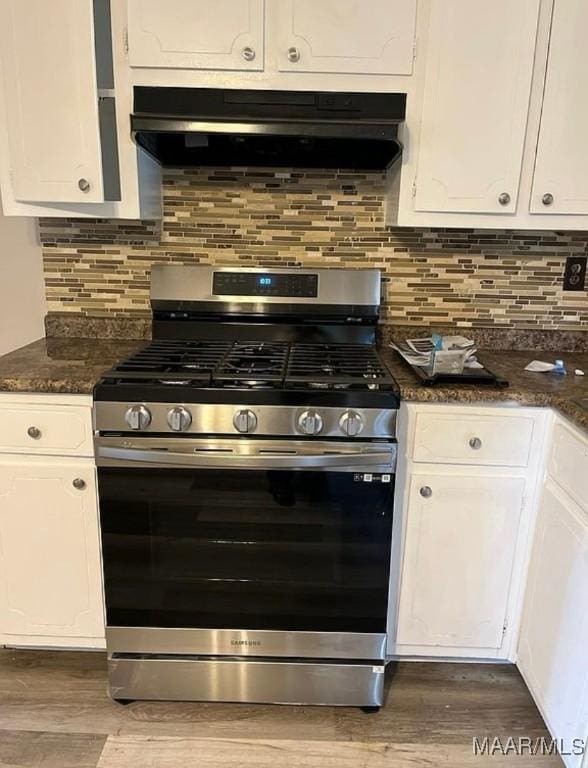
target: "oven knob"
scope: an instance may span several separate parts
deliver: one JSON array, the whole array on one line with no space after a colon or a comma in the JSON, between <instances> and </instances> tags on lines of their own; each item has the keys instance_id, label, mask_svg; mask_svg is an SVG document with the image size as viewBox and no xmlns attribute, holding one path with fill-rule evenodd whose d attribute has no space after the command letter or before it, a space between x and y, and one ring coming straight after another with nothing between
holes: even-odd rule
<instances>
[{"instance_id":1,"label":"oven knob","mask_svg":"<svg viewBox=\"0 0 588 768\"><path fill-rule=\"evenodd\" d=\"M234 426L239 433L249 433L254 431L257 425L257 417L254 412L248 409L241 409L235 413L233 420Z\"/></svg>"},{"instance_id":2,"label":"oven knob","mask_svg":"<svg viewBox=\"0 0 588 768\"><path fill-rule=\"evenodd\" d=\"M167 421L169 426L173 431L180 432L187 430L192 423L192 417L190 412L182 406L177 406L170 410L167 415Z\"/></svg>"},{"instance_id":3,"label":"oven knob","mask_svg":"<svg viewBox=\"0 0 588 768\"><path fill-rule=\"evenodd\" d=\"M311 436L320 433L323 427L323 420L320 414L314 410L306 410L298 417L298 428L301 433Z\"/></svg>"},{"instance_id":4,"label":"oven knob","mask_svg":"<svg viewBox=\"0 0 588 768\"><path fill-rule=\"evenodd\" d=\"M359 435L363 429L364 425L361 415L355 411L351 410L346 410L339 419L339 425L342 432L349 437L354 437Z\"/></svg>"},{"instance_id":5,"label":"oven knob","mask_svg":"<svg viewBox=\"0 0 588 768\"><path fill-rule=\"evenodd\" d=\"M130 429L137 431L145 429L150 425L152 417L150 411L143 405L134 405L127 410L125 416L125 420Z\"/></svg>"}]
</instances>

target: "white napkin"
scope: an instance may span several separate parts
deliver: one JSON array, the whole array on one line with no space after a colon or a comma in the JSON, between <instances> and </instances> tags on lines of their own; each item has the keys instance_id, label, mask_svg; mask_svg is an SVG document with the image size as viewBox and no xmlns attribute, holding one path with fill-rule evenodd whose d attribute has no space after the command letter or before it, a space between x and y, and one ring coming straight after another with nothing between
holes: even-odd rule
<instances>
[{"instance_id":1,"label":"white napkin","mask_svg":"<svg viewBox=\"0 0 588 768\"><path fill-rule=\"evenodd\" d=\"M526 366L524 370L535 372L548 372L552 371L555 367L554 363L549 363L537 360L533 360Z\"/></svg>"}]
</instances>

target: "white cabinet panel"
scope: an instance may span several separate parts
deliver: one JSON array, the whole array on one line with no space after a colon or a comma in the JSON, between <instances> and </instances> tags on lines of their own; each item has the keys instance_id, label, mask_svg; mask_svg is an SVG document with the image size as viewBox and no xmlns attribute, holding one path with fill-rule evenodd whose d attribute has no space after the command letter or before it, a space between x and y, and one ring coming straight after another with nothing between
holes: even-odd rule
<instances>
[{"instance_id":1,"label":"white cabinet panel","mask_svg":"<svg viewBox=\"0 0 588 768\"><path fill-rule=\"evenodd\" d=\"M10 158L10 177L15 200L24 202L79 203L102 202L104 198L94 45L93 2L89 0L4 0L0 5L0 50L4 104L7 117L8 151Z\"/></svg>"},{"instance_id":2,"label":"white cabinet panel","mask_svg":"<svg viewBox=\"0 0 588 768\"><path fill-rule=\"evenodd\" d=\"M484 415L461 413L448 413L441 406L429 411L424 409L419 411L416 417L413 460L417 462L446 463L497 466L524 467L528 465L535 420L533 416L526 417Z\"/></svg>"},{"instance_id":3,"label":"white cabinet panel","mask_svg":"<svg viewBox=\"0 0 588 768\"><path fill-rule=\"evenodd\" d=\"M54 455L71 454L92 457L93 453L92 420L90 407L82 406L61 406L54 404L45 405L32 403L16 404L10 400L6 401L0 397L0 452L11 452Z\"/></svg>"},{"instance_id":4,"label":"white cabinet panel","mask_svg":"<svg viewBox=\"0 0 588 768\"><path fill-rule=\"evenodd\" d=\"M0 635L30 636L55 637L103 637L104 627L98 521L94 465L91 460L25 459L2 457L0 461ZM85 486L78 490L73 482L83 481Z\"/></svg>"},{"instance_id":5,"label":"white cabinet panel","mask_svg":"<svg viewBox=\"0 0 588 768\"><path fill-rule=\"evenodd\" d=\"M279 6L278 49L279 70L323 73L408 74L412 73L416 14L416 0L280 0Z\"/></svg>"},{"instance_id":6,"label":"white cabinet panel","mask_svg":"<svg viewBox=\"0 0 588 768\"><path fill-rule=\"evenodd\" d=\"M465 474L415 473L410 479L396 643L400 645L498 649L502 646L510 583L525 486L525 479L473 473Z\"/></svg>"},{"instance_id":7,"label":"white cabinet panel","mask_svg":"<svg viewBox=\"0 0 588 768\"><path fill-rule=\"evenodd\" d=\"M588 513L588 442L577 434L562 421L558 419L554 425L550 458L548 468L548 472L569 495L578 504Z\"/></svg>"},{"instance_id":8,"label":"white cabinet panel","mask_svg":"<svg viewBox=\"0 0 588 768\"><path fill-rule=\"evenodd\" d=\"M262 70L264 61L264 0L166 0L129 0L129 57L132 67L201 69Z\"/></svg>"},{"instance_id":9,"label":"white cabinet panel","mask_svg":"<svg viewBox=\"0 0 588 768\"><path fill-rule=\"evenodd\" d=\"M482 213L512 213L516 211L530 93L539 7L539 0L493 0L432 0L420 136L414 206L416 211Z\"/></svg>"},{"instance_id":10,"label":"white cabinet panel","mask_svg":"<svg viewBox=\"0 0 588 768\"><path fill-rule=\"evenodd\" d=\"M537 526L528 581L525 611L521 631L518 658L518 664L555 739L564 739L566 749L572 749L572 739L588 738L588 519L549 482L545 488ZM581 765L582 757L573 755L566 758L568 768Z\"/></svg>"},{"instance_id":11,"label":"white cabinet panel","mask_svg":"<svg viewBox=\"0 0 588 768\"><path fill-rule=\"evenodd\" d=\"M588 29L588 3L584 0L556 0L554 7L544 98L531 202L531 212L545 214L588 214L588 153L587 148L588 126L588 47L586 43L586 33Z\"/></svg>"}]
</instances>

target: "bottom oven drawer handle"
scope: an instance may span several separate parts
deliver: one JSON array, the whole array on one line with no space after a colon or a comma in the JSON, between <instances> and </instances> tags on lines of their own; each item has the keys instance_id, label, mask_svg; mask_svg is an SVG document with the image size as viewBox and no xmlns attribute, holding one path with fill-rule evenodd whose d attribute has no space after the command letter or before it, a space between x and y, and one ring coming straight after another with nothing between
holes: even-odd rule
<instances>
[{"instance_id":1,"label":"bottom oven drawer handle","mask_svg":"<svg viewBox=\"0 0 588 768\"><path fill-rule=\"evenodd\" d=\"M288 468L347 467L389 465L392 461L392 454L388 451L352 454L322 454L246 455L242 454L220 455L202 455L167 451L147 450L99 446L98 451L98 460L102 459L129 462L153 464L162 466L177 465L207 468L211 467L228 468L234 467L247 468Z\"/></svg>"}]
</instances>

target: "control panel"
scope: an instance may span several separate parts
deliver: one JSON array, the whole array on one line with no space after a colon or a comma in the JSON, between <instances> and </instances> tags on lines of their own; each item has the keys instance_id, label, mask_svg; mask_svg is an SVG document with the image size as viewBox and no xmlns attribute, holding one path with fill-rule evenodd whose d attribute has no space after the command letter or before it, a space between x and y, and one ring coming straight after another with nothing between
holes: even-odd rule
<instances>
[{"instance_id":1,"label":"control panel","mask_svg":"<svg viewBox=\"0 0 588 768\"><path fill-rule=\"evenodd\" d=\"M316 298L318 294L318 274L282 273L269 272L265 273L237 272L222 271L213 273L213 294L220 296L282 297L287 298Z\"/></svg>"}]
</instances>

